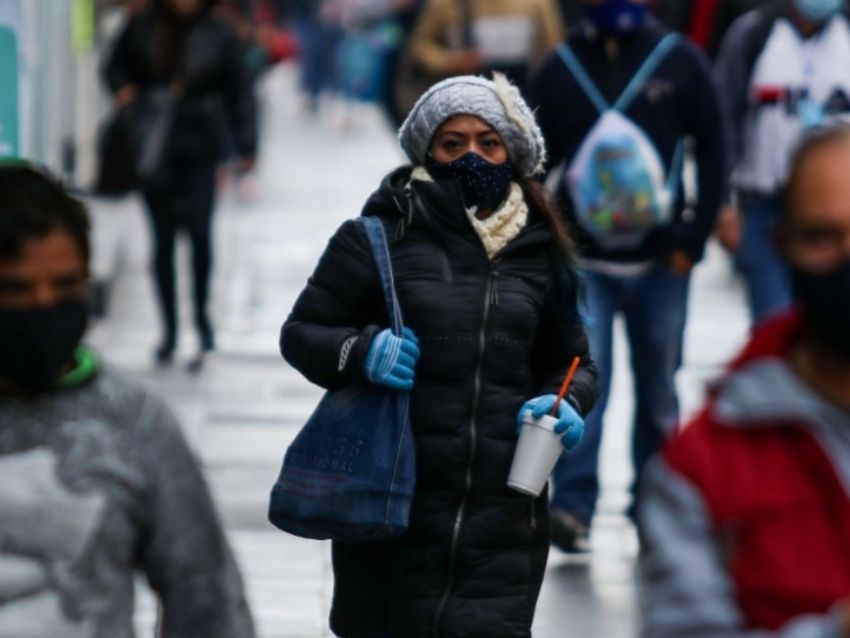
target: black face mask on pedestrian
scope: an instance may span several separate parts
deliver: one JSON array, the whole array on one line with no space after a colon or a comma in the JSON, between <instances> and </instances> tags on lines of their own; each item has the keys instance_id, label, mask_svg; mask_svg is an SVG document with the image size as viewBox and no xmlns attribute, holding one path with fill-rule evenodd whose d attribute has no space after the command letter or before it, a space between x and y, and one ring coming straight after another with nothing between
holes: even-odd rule
<instances>
[{"instance_id":1,"label":"black face mask on pedestrian","mask_svg":"<svg viewBox=\"0 0 850 638\"><path fill-rule=\"evenodd\" d=\"M812 335L821 345L850 362L850 258L837 268L826 273L818 274L812 273L795 266L791 270L793 288L796 300L803 310Z\"/></svg>"},{"instance_id":2,"label":"black face mask on pedestrian","mask_svg":"<svg viewBox=\"0 0 850 638\"><path fill-rule=\"evenodd\" d=\"M509 159L500 164L491 163L476 153L470 152L455 160L447 163L438 162L429 154L426 159L426 168L436 182L455 180L460 184L466 209L476 207L478 211L494 211L506 200L513 178L513 167Z\"/></svg>"},{"instance_id":3,"label":"black face mask on pedestrian","mask_svg":"<svg viewBox=\"0 0 850 638\"><path fill-rule=\"evenodd\" d=\"M75 300L61 303L47 308L27 309L0 309L0 378L17 389L33 393L48 391L57 388L64 371L72 361L75 351L81 340L87 326L87 310L84 300Z\"/></svg>"}]
</instances>

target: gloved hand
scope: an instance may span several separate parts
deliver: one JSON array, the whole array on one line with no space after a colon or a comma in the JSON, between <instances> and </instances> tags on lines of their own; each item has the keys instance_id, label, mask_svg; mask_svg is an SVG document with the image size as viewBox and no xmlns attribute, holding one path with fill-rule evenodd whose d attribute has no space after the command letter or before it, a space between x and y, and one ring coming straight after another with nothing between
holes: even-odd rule
<instances>
[{"instance_id":1,"label":"gloved hand","mask_svg":"<svg viewBox=\"0 0 850 638\"><path fill-rule=\"evenodd\" d=\"M403 337L396 337L391 330L387 329L377 334L370 345L365 362L365 370L368 380L375 384L398 390L412 390L415 376L415 367L420 355L418 337L408 328L404 328Z\"/></svg>"},{"instance_id":2,"label":"gloved hand","mask_svg":"<svg viewBox=\"0 0 850 638\"><path fill-rule=\"evenodd\" d=\"M556 433L562 435L561 440L563 447L569 452L573 451L581 441L585 428L583 419L573 407L565 400L561 400L557 413L558 421L554 429ZM526 402L521 409L517 418L517 431L521 430L526 413L530 410L535 420L551 413L553 405L557 399L557 395L545 395Z\"/></svg>"}]
</instances>

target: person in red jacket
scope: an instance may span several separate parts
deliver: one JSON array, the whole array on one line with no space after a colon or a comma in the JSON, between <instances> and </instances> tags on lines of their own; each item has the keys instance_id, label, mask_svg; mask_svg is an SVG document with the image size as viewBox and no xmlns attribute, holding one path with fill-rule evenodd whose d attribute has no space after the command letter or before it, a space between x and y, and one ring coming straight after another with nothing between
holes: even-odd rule
<instances>
[{"instance_id":1,"label":"person in red jacket","mask_svg":"<svg viewBox=\"0 0 850 638\"><path fill-rule=\"evenodd\" d=\"M746 638L833 638L850 636L850 332L850 124L840 124L814 132L799 146L785 192L778 240L791 269L796 309L759 327L746 348L714 389L701 415L671 439L646 473L639 514L642 544L641 575L644 588L644 637L700 636Z\"/></svg>"}]
</instances>

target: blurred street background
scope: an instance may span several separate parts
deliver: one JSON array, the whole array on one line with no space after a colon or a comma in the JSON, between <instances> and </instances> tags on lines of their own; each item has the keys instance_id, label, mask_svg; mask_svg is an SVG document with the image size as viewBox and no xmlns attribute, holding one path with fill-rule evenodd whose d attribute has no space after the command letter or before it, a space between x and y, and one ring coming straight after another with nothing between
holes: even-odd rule
<instances>
[{"instance_id":1,"label":"blurred street background","mask_svg":"<svg viewBox=\"0 0 850 638\"><path fill-rule=\"evenodd\" d=\"M92 202L101 255L109 254L115 269L108 316L98 324L90 339L114 363L144 379L176 409L204 465L240 561L261 635L265 638L317 638L331 635L326 628L332 582L329 546L285 536L266 522L267 494L277 475L283 452L322 394L281 360L277 347L279 328L333 232L340 223L359 214L359 208L387 170L403 160L394 138L376 108L357 109L357 126L343 132L303 112L295 95L295 69L286 65L274 71L262 85L266 125L253 201L246 202L235 189L226 188L215 224L217 256L213 315L219 327L219 349L201 376L188 375L180 365L164 372L154 366L151 354L159 331L149 276L146 221L139 205L132 201L116 204ZM633 635L637 604L633 573L638 541L622 513L627 503L627 487L631 479L626 444L631 412L627 352L620 334L612 404L609 410L603 456L604 493L592 540L595 552L586 557L570 558L553 549L535 624L535 637L560 638L564 629L557 624L569 616L574 635L624 637ZM705 384L744 340L747 328L746 308L721 249L712 245L707 261L698 268L694 285L685 364L678 380L687 414L700 402ZM151 627L156 610L146 598L139 610L139 627ZM187 316L184 327L184 358L195 347ZM189 281L180 281L185 309L189 303Z\"/></svg>"},{"instance_id":2,"label":"blurred street background","mask_svg":"<svg viewBox=\"0 0 850 638\"><path fill-rule=\"evenodd\" d=\"M115 366L125 369L162 395L176 411L205 470L240 563L260 635L264 638L317 638L331 635L326 626L332 585L329 545L284 536L265 521L268 492L278 473L283 452L322 394L284 363L278 352L278 330L335 228L355 215L384 174L404 161L392 129L377 105L327 100L311 105L299 94L297 64L289 60L268 71L257 87L262 102L262 143L256 172L245 180L221 174L215 226L216 257L211 311L218 331L218 348L200 375L188 375L183 364L196 347L191 327L187 245L179 248L182 337L176 365L163 372L151 358L160 330L149 271L149 232L140 202L133 198L116 201L86 197L94 218L95 268L101 314L89 340ZM23 155L54 168L84 190L94 171L96 130L110 104L98 80L98 65L107 42L122 17L119 9L98 16L98 31L89 30L94 3L71 0L0 0L0 23L13 23L22 35L20 143ZM593 553L576 559L552 550L535 626L536 638L561 638L563 619L570 618L571 635L616 638L634 635L637 607L634 574L638 540L623 514L631 475L627 444L632 410L628 356L620 328L612 394L603 449L603 496L592 537ZM694 277L684 366L678 378L685 416L698 407L706 384L747 337L747 307L725 253L713 243ZM141 635L151 635L157 608L141 582L137 624Z\"/></svg>"}]
</instances>

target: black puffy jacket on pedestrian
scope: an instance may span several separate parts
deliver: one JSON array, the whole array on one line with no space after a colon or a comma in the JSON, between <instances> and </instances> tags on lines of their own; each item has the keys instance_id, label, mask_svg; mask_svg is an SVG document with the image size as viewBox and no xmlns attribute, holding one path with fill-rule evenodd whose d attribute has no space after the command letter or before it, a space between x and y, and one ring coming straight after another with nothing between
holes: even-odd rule
<instances>
[{"instance_id":1,"label":"black puffy jacket on pedestrian","mask_svg":"<svg viewBox=\"0 0 850 638\"><path fill-rule=\"evenodd\" d=\"M246 67L244 47L234 29L211 12L211 1L197 18L186 24L174 20L166 10L164 0L155 0L149 8L130 18L114 45L104 68L105 79L112 93L131 85L141 92L170 86L178 76L185 84L185 91L178 108L169 147L170 153L179 157L192 156L221 157L231 144L240 157L254 157L257 146L257 113L252 74Z\"/></svg>"},{"instance_id":2,"label":"black puffy jacket on pedestrian","mask_svg":"<svg viewBox=\"0 0 850 638\"><path fill-rule=\"evenodd\" d=\"M364 207L363 215L380 217L388 233L398 296L406 323L420 339L421 352L412 396L411 415L417 452L418 479L409 531L397 541L349 546L335 544L333 554L336 585L331 622L334 633L346 637L528 638L546 564L549 540L547 495L535 499L509 490L506 483L517 440L516 419L523 402L543 394L556 393L575 354L583 361L570 391L570 401L585 415L595 402L595 368L589 356L585 333L576 312L560 311L556 304L574 295L556 282L556 246L548 222L532 206L527 226L491 261L469 220L456 182L411 181L411 168L402 168L391 174ZM313 382L328 389L365 381L364 362L372 337L389 323L366 236L357 221L348 221L337 231L282 331L281 348L285 359ZM358 345L340 371L342 344L359 335Z\"/></svg>"}]
</instances>

